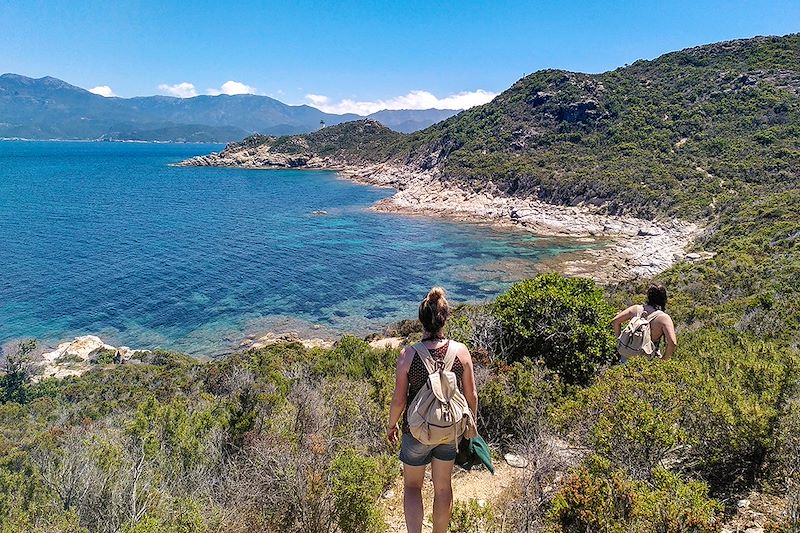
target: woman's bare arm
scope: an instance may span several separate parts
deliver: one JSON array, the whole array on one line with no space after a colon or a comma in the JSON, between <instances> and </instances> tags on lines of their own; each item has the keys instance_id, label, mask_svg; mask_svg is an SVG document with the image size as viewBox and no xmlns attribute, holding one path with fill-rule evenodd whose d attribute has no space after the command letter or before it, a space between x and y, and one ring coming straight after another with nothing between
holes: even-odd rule
<instances>
[{"instance_id":1,"label":"woman's bare arm","mask_svg":"<svg viewBox=\"0 0 800 533\"><path fill-rule=\"evenodd\" d=\"M415 353L412 347L406 347L401 352L396 366L395 387L390 409L389 421L387 427L387 438L393 443L398 440L398 423L406 406L408 390L408 372Z\"/></svg>"},{"instance_id":2,"label":"woman's bare arm","mask_svg":"<svg viewBox=\"0 0 800 533\"><path fill-rule=\"evenodd\" d=\"M669 359L674 353L677 347L677 338L673 321L669 315L664 315L663 322L662 321L663 336L666 340L665 352L661 359Z\"/></svg>"},{"instance_id":3,"label":"woman's bare arm","mask_svg":"<svg viewBox=\"0 0 800 533\"><path fill-rule=\"evenodd\" d=\"M622 327L622 323L631 320L637 314L638 310L638 305L633 305L620 312L613 318L612 322L612 326L615 336L619 337Z\"/></svg>"},{"instance_id":4,"label":"woman's bare arm","mask_svg":"<svg viewBox=\"0 0 800 533\"><path fill-rule=\"evenodd\" d=\"M477 420L478 401L476 384L474 374L474 367L472 359L468 349L464 345L459 355L459 359L464 369L462 378L463 392L468 405Z\"/></svg>"}]
</instances>

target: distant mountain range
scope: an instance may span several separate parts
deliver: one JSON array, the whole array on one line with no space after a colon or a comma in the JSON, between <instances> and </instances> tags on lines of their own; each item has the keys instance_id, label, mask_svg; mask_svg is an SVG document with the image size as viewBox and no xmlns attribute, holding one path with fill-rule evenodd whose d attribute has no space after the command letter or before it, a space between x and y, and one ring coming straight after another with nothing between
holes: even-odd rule
<instances>
[{"instance_id":1,"label":"distant mountain range","mask_svg":"<svg viewBox=\"0 0 800 533\"><path fill-rule=\"evenodd\" d=\"M363 118L355 114L329 114L307 105L288 105L267 96L251 95L198 96L190 98L159 96L125 98L101 96L53 77L31 78L15 74L2 74L0 78L0 138L169 141L182 142L227 142L239 140L253 133L280 135L307 133L319 129L322 121L329 126ZM422 129L458 113L454 110L429 109L425 110L383 110L368 116L395 131L410 132Z\"/></svg>"}]
</instances>

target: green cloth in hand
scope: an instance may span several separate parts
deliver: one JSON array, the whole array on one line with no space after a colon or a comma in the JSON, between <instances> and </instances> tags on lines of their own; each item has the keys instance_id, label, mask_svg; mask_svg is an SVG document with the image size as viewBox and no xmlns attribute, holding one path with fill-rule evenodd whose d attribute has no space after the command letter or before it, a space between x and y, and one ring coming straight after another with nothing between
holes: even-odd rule
<instances>
[{"instance_id":1,"label":"green cloth in hand","mask_svg":"<svg viewBox=\"0 0 800 533\"><path fill-rule=\"evenodd\" d=\"M494 476L494 468L492 463L490 450L484 439L480 435L471 439L463 438L459 441L458 452L455 460L456 464L468 471L477 464L483 464Z\"/></svg>"}]
</instances>

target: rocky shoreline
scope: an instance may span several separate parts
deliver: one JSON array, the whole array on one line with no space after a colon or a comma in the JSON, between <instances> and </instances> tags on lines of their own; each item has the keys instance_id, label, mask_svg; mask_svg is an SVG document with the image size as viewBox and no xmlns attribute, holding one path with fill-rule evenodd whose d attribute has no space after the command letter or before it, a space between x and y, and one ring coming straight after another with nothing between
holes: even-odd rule
<instances>
[{"instance_id":1,"label":"rocky shoreline","mask_svg":"<svg viewBox=\"0 0 800 533\"><path fill-rule=\"evenodd\" d=\"M377 203L372 209L379 211L415 215L436 215L459 221L483 223L526 230L541 236L579 239L579 242L597 244L582 251L559 256L558 260L544 263L547 268L569 275L588 276L603 284L643 277L652 277L680 261L695 261L707 259L711 254L703 252L686 253L702 229L695 224L680 220L664 221L650 221L628 216L606 215L598 206L588 205L563 206L547 203L535 198L503 195L490 181L479 191L469 190L443 180L436 169L421 171L393 164L361 165L341 164L326 158L297 154L276 153L258 146L230 149L180 162L181 166L218 166L257 169L312 169L337 171L341 177L361 184L394 188L395 194Z\"/></svg>"},{"instance_id":2,"label":"rocky shoreline","mask_svg":"<svg viewBox=\"0 0 800 533\"><path fill-rule=\"evenodd\" d=\"M141 364L147 362L151 350L136 350L125 346L117 347L107 344L95 335L76 336L73 340L60 343L55 350L43 353L28 363L28 370L34 383L46 378L63 378L73 376L79 376L95 368L110 364Z\"/></svg>"}]
</instances>

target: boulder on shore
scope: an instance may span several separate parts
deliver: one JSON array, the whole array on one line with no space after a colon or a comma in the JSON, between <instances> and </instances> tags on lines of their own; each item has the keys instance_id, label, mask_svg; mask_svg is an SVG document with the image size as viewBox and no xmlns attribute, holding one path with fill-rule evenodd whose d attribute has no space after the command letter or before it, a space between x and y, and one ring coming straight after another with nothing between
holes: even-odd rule
<instances>
[{"instance_id":1,"label":"boulder on shore","mask_svg":"<svg viewBox=\"0 0 800 533\"><path fill-rule=\"evenodd\" d=\"M35 383L47 377L62 378L72 376L79 376L88 371L95 366L110 363L127 363L136 353L147 352L140 350L132 350L125 346L118 348L105 343L98 337L94 335L78 336L71 341L60 343L55 350L43 353L40 360L30 365L31 379ZM100 360L101 355L105 356Z\"/></svg>"}]
</instances>

